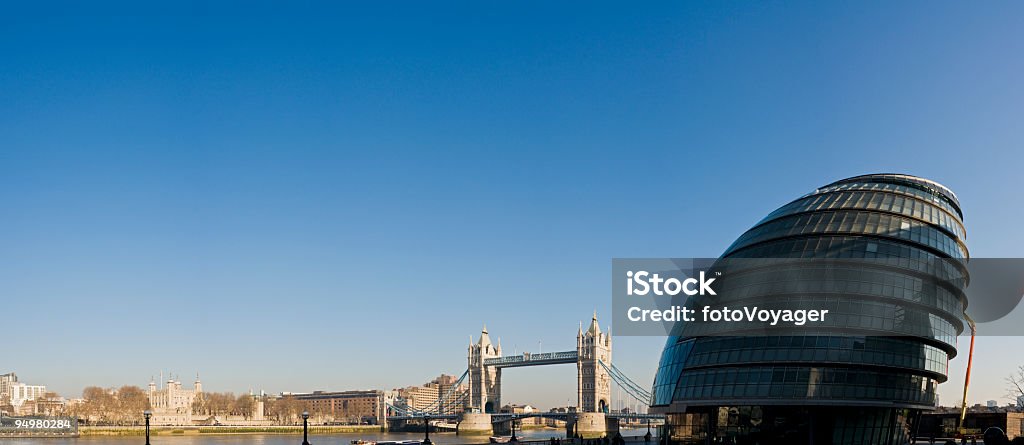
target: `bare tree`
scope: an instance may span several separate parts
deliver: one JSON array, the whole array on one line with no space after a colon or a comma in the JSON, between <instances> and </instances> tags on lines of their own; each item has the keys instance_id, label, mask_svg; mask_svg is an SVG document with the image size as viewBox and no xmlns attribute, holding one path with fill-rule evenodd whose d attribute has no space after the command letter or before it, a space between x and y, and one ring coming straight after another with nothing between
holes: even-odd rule
<instances>
[{"instance_id":1,"label":"bare tree","mask_svg":"<svg viewBox=\"0 0 1024 445\"><path fill-rule=\"evenodd\" d=\"M255 406L252 395L242 394L236 398L232 405L232 411L234 414L242 416L247 419L251 418Z\"/></svg>"},{"instance_id":2,"label":"bare tree","mask_svg":"<svg viewBox=\"0 0 1024 445\"><path fill-rule=\"evenodd\" d=\"M116 393L118 418L121 422L132 423L138 422L141 417L143 411L150 409L150 405L147 393L139 387L126 385L118 389Z\"/></svg>"},{"instance_id":3,"label":"bare tree","mask_svg":"<svg viewBox=\"0 0 1024 445\"><path fill-rule=\"evenodd\" d=\"M1022 365L1017 368L1016 373L1012 373L1005 379L1007 384L1007 396L1011 399L1013 403L1016 403L1020 397L1024 396L1024 365Z\"/></svg>"},{"instance_id":4,"label":"bare tree","mask_svg":"<svg viewBox=\"0 0 1024 445\"><path fill-rule=\"evenodd\" d=\"M236 397L231 393L225 392L223 393L206 393L204 404L205 414L210 415L222 416L230 414L232 408Z\"/></svg>"},{"instance_id":5,"label":"bare tree","mask_svg":"<svg viewBox=\"0 0 1024 445\"><path fill-rule=\"evenodd\" d=\"M205 397L201 395L197 395L194 399L191 406L192 414L197 415L205 415L209 414L207 410L207 405Z\"/></svg>"},{"instance_id":6,"label":"bare tree","mask_svg":"<svg viewBox=\"0 0 1024 445\"><path fill-rule=\"evenodd\" d=\"M74 407L70 413L84 418L91 422L96 422L110 424L134 424L141 421L143 411L151 408L147 393L142 389L136 386L126 385L116 390L97 387L93 386L83 389L83 396L84 402Z\"/></svg>"},{"instance_id":7,"label":"bare tree","mask_svg":"<svg viewBox=\"0 0 1024 445\"><path fill-rule=\"evenodd\" d=\"M265 407L265 412L275 420L282 423L294 423L297 419L300 413L304 410L309 410L308 402L296 400L292 395L287 395L277 399L269 398Z\"/></svg>"},{"instance_id":8,"label":"bare tree","mask_svg":"<svg viewBox=\"0 0 1024 445\"><path fill-rule=\"evenodd\" d=\"M104 422L111 421L116 409L115 403L116 401L111 391L100 387L90 386L83 389L83 397L85 401L82 407L82 412L90 421L99 422Z\"/></svg>"}]
</instances>

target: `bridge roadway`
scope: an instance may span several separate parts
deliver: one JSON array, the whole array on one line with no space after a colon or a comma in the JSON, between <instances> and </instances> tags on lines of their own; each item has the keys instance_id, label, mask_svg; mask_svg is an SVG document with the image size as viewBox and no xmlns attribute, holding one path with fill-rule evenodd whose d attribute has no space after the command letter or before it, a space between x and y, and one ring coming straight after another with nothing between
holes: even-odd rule
<instances>
[{"instance_id":1,"label":"bridge roadway","mask_svg":"<svg viewBox=\"0 0 1024 445\"><path fill-rule=\"evenodd\" d=\"M486 359L484 361L484 366L493 366L497 368L504 368L528 366L550 365L555 364L573 364L577 363L578 357L578 351L569 351L542 353L535 353L525 352L519 355L506 356Z\"/></svg>"}]
</instances>

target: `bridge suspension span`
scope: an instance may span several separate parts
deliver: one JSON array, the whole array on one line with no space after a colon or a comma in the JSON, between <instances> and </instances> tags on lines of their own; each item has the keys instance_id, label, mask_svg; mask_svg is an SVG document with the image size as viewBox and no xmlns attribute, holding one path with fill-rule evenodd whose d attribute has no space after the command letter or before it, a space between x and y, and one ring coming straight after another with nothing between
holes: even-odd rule
<instances>
[{"instance_id":1,"label":"bridge suspension span","mask_svg":"<svg viewBox=\"0 0 1024 445\"><path fill-rule=\"evenodd\" d=\"M639 412L642 406L645 412L652 400L652 394L642 386L638 384L613 364L608 364L603 361L599 361L600 366L605 370L619 389L627 394L627 395L634 403L635 408L633 408L633 412Z\"/></svg>"},{"instance_id":2,"label":"bridge suspension span","mask_svg":"<svg viewBox=\"0 0 1024 445\"><path fill-rule=\"evenodd\" d=\"M462 387L469 373L468 369L461 374L461 375L444 394L438 397L438 399L427 406L419 409L407 406L403 407L390 404L386 404L390 409L402 416L415 417L430 415L435 417L447 414L453 414L455 410L452 408L464 402L468 395L467 391Z\"/></svg>"}]
</instances>

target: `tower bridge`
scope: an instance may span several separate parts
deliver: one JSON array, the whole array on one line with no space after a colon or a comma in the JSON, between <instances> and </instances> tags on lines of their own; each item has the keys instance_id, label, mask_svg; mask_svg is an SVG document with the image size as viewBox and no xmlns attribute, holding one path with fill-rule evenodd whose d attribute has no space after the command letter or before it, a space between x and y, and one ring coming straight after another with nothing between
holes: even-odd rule
<instances>
[{"instance_id":1,"label":"tower bridge","mask_svg":"<svg viewBox=\"0 0 1024 445\"><path fill-rule=\"evenodd\" d=\"M611 331L602 332L595 313L586 331L580 326L577 336L576 349L571 351L532 354L527 351L520 355L502 356L501 343L493 344L485 325L479 339L475 344L471 342L468 348L469 394L467 409L471 411L478 410L487 413L495 413L501 408L501 381L503 369L512 367L572 364L577 364L577 407L580 412L608 412L611 399L611 379L609 373L600 363L612 363L612 342Z\"/></svg>"},{"instance_id":2,"label":"tower bridge","mask_svg":"<svg viewBox=\"0 0 1024 445\"><path fill-rule=\"evenodd\" d=\"M501 342L493 343L485 325L476 343L471 336L467 351L467 369L446 394L439 395L438 401L425 409L415 410L388 405L389 411L395 415L389 416L389 422L425 422L429 419L446 419L459 421L458 431L487 433L506 430L510 422L527 417L542 417L566 421L567 435L597 436L616 429L619 419L661 419L662 417L632 412L614 413L611 409L613 383L629 398L644 406L650 406L651 393L632 380L612 364L612 330L601 331L596 313L585 331L581 322L577 335L575 350L543 353L525 353L506 356L502 354ZM575 363L577 370L577 403L575 412L528 413L524 414L498 413L502 405L501 381L503 369L530 366L563 365ZM464 409L463 415L453 415L442 408L460 402ZM468 389L459 391L464 381Z\"/></svg>"}]
</instances>

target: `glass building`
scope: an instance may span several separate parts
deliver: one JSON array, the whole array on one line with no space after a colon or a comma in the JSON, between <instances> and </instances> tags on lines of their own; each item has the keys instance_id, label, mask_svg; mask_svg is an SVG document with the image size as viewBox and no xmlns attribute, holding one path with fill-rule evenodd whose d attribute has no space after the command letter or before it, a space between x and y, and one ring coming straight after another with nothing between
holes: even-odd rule
<instances>
[{"instance_id":1,"label":"glass building","mask_svg":"<svg viewBox=\"0 0 1024 445\"><path fill-rule=\"evenodd\" d=\"M651 411L667 414L666 436L675 443L798 444L903 444L913 433L919 413L936 407L936 386L947 380L947 362L956 355L956 336L964 330L965 280L951 280L945 267L960 269L968 257L962 213L955 193L934 181L901 174L871 174L840 180L820 188L777 209L738 238L718 260L756 258L866 260L848 267L828 266L825 274L808 272L762 273L743 295L765 302L804 299L833 310L831 330L813 335L689 335L678 330L664 348L654 383ZM746 286L741 279L732 286Z\"/></svg>"}]
</instances>

